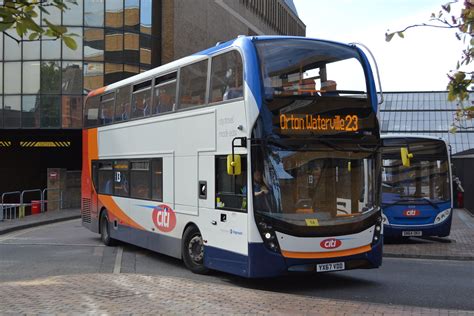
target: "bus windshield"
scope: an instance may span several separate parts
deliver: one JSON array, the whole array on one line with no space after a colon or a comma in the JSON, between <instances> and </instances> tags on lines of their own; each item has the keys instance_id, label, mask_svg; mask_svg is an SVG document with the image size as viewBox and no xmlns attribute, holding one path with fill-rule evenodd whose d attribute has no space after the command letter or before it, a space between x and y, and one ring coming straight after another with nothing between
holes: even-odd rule
<instances>
[{"instance_id":1,"label":"bus windshield","mask_svg":"<svg viewBox=\"0 0 474 316\"><path fill-rule=\"evenodd\" d=\"M386 205L395 204L428 204L445 202L450 200L450 186L449 165L445 142L437 140L424 140L414 141L385 139L384 144L382 158L382 178L383 182L382 187L382 203ZM400 147L407 147L408 144L409 151L413 154L409 167L404 167L400 157Z\"/></svg>"},{"instance_id":2,"label":"bus windshield","mask_svg":"<svg viewBox=\"0 0 474 316\"><path fill-rule=\"evenodd\" d=\"M296 39L264 40L256 42L263 84L264 106L261 113L268 119L264 122L269 133L287 136L302 135L358 135L372 133L376 127L376 116L369 99L368 86L358 51L354 47L323 41Z\"/></svg>"},{"instance_id":3,"label":"bus windshield","mask_svg":"<svg viewBox=\"0 0 474 316\"><path fill-rule=\"evenodd\" d=\"M257 48L260 60L263 81L267 98L293 96L309 97L314 96L358 97L363 98L367 97L366 83L363 69L359 60L359 55L357 51L350 47L328 42L298 39L290 40L265 40L257 43Z\"/></svg>"},{"instance_id":4,"label":"bus windshield","mask_svg":"<svg viewBox=\"0 0 474 316\"><path fill-rule=\"evenodd\" d=\"M360 215L369 214L375 209L377 195L376 180L376 152L356 151L349 147L336 149L316 143L312 147L288 146L283 147L275 144L262 144L255 140L252 146L253 160L253 174L254 210L258 214L294 225L304 227L309 226L308 221L318 226L331 226L359 221Z\"/></svg>"}]
</instances>

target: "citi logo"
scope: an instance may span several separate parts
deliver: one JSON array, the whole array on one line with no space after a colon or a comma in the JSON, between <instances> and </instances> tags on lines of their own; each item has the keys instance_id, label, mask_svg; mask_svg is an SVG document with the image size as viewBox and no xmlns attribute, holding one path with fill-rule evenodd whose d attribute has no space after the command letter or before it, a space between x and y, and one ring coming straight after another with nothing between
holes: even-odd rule
<instances>
[{"instance_id":1,"label":"citi logo","mask_svg":"<svg viewBox=\"0 0 474 316\"><path fill-rule=\"evenodd\" d=\"M325 249L334 249L340 247L342 243L340 240L333 238L329 238L331 239L326 239L322 241L321 240L320 246Z\"/></svg>"},{"instance_id":2,"label":"citi logo","mask_svg":"<svg viewBox=\"0 0 474 316\"><path fill-rule=\"evenodd\" d=\"M404 216L408 217L412 217L420 215L420 211L415 209L408 209L403 212Z\"/></svg>"}]
</instances>

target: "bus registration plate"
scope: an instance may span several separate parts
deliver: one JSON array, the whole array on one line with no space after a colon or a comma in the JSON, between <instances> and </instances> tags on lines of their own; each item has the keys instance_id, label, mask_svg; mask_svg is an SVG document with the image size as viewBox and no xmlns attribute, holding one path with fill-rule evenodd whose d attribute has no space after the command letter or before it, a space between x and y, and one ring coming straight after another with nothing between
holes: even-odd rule
<instances>
[{"instance_id":1,"label":"bus registration plate","mask_svg":"<svg viewBox=\"0 0 474 316\"><path fill-rule=\"evenodd\" d=\"M422 231L402 231L402 236L410 237L413 236L422 236Z\"/></svg>"},{"instance_id":2,"label":"bus registration plate","mask_svg":"<svg viewBox=\"0 0 474 316\"><path fill-rule=\"evenodd\" d=\"M344 270L345 268L345 263L343 262L334 262L336 263L317 264L316 269L317 272L324 272L333 271Z\"/></svg>"}]
</instances>

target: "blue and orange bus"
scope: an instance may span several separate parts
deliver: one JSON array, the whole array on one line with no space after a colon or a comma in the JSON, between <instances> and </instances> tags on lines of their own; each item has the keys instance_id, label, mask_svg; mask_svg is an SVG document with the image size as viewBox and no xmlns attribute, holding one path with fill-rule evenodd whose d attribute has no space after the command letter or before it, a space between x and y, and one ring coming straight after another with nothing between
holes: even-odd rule
<instances>
[{"instance_id":1,"label":"blue and orange bus","mask_svg":"<svg viewBox=\"0 0 474 316\"><path fill-rule=\"evenodd\" d=\"M368 59L360 47L323 40L275 36L271 37L241 37L91 92L85 102L83 139L82 224L100 235L105 245L119 240L181 259L190 270L200 274L212 269L247 277L270 277L292 272L320 272L379 267L382 260L382 220L380 206L380 136L377 116L378 102L374 79Z\"/></svg>"},{"instance_id":2,"label":"blue and orange bus","mask_svg":"<svg viewBox=\"0 0 474 316\"><path fill-rule=\"evenodd\" d=\"M448 144L442 139L433 137L409 135L383 135L382 159L383 163L382 172L382 199L384 234L386 238L433 236L445 237L450 234L453 204L452 191L452 181L450 157Z\"/></svg>"}]
</instances>

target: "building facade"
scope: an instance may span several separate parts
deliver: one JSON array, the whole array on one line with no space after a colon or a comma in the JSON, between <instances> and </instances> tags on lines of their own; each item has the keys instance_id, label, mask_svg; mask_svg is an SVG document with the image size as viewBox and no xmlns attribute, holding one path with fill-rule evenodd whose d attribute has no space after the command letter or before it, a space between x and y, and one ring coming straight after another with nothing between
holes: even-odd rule
<instances>
[{"instance_id":1,"label":"building facade","mask_svg":"<svg viewBox=\"0 0 474 316\"><path fill-rule=\"evenodd\" d=\"M14 29L0 34L0 192L46 187L46 168L62 168L78 171L81 167L81 142L82 108L85 95L90 91L206 48L239 35L261 35L266 34L305 35L305 26L299 18L291 0L91 0L77 0L77 5L62 13L47 7L50 14L37 17L39 24L44 17L53 23L66 26L69 33L76 34L77 50L71 50L60 41L43 38L37 41L20 41Z\"/></svg>"},{"instance_id":2,"label":"building facade","mask_svg":"<svg viewBox=\"0 0 474 316\"><path fill-rule=\"evenodd\" d=\"M474 212L474 167L474 120L469 120L463 123L463 128L459 128L456 133L449 132L454 120L458 102L448 102L448 94L445 90L439 92L394 92L384 93L384 102L380 109L381 129L383 134L411 134L424 135L443 138L450 143L453 166L453 173L460 178L462 184L465 191L464 198L464 206ZM471 106L474 101L474 92L470 92L469 100L465 101L466 106Z\"/></svg>"}]
</instances>

